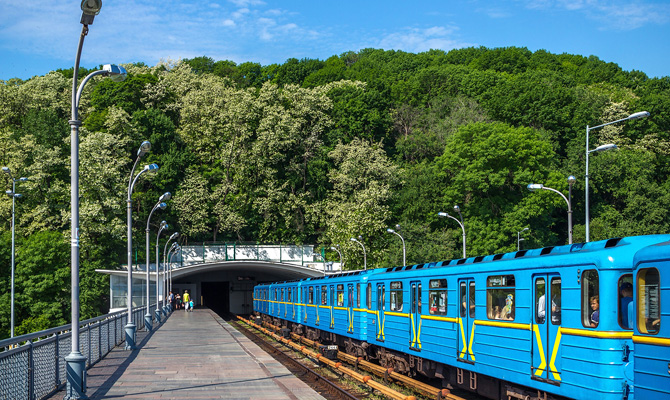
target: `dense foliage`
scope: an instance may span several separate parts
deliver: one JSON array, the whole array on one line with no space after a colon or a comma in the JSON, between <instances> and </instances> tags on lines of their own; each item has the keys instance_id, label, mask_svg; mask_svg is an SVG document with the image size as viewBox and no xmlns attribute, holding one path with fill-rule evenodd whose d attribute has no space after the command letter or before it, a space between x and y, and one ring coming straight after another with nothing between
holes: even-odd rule
<instances>
[{"instance_id":1,"label":"dense foliage","mask_svg":"<svg viewBox=\"0 0 670 400\"><path fill-rule=\"evenodd\" d=\"M408 264L460 257L462 232L453 220L437 218L437 211L450 211L459 204L466 224L468 256L516 250L518 232L526 227L524 248L567 243L567 206L561 197L548 191L528 192L526 185L535 182L568 193L567 175L578 177L572 191L576 241L584 241L585 127L616 120L645 109L650 117L592 130L590 148L613 141L620 150L590 155L591 240L670 231L670 182L668 172L670 149L670 78L650 79L640 71L628 71L595 58L515 48L470 48L446 52L435 50L419 54L371 49L345 53L325 60L291 59L280 65L239 64L202 57L148 67L142 64L128 65L129 77L121 83L96 78L85 89L80 107L82 316L86 319L104 311L108 279L94 272L95 268L118 268L125 260L125 213L128 176L140 142L150 140L153 148L141 162L160 164L158 173L141 177L133 195L136 226L143 226L151 207L165 190L174 193L168 209L152 220L153 229L163 218L182 235L182 242L216 241L310 243L326 248L326 259L337 260L330 247L339 244L348 269L363 266L361 248L348 238L360 236L368 251L368 267L383 267L402 263L400 238L385 231L397 224L407 243ZM0 140L2 165L31 180L16 187L25 196L17 201L17 334L68 322L69 308L69 130L70 90L72 69L21 80L0 81ZM9 285L11 200L0 201L0 281L3 304L9 305ZM9 336L9 307L0 308L0 337ZM135 229L136 258L142 263L144 229Z\"/></svg>"}]
</instances>

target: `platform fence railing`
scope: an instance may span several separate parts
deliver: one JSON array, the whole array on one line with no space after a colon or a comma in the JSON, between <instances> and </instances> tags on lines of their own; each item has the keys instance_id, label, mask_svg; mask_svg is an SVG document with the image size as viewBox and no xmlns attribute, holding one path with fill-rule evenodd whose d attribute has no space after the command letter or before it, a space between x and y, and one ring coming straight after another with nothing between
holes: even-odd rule
<instances>
[{"instance_id":1,"label":"platform fence railing","mask_svg":"<svg viewBox=\"0 0 670 400\"><path fill-rule=\"evenodd\" d=\"M66 365L64 358L71 353L71 324L61 326L0 341L0 399L23 400L41 400L61 389L66 382ZM115 347L125 341L125 332L124 328L127 323L127 311L119 311L80 322L80 351L87 359L87 369L99 361ZM133 309L132 316L133 322L139 330L144 329L144 316L147 306L140 306ZM149 309L153 309L155 302Z\"/></svg>"}]
</instances>

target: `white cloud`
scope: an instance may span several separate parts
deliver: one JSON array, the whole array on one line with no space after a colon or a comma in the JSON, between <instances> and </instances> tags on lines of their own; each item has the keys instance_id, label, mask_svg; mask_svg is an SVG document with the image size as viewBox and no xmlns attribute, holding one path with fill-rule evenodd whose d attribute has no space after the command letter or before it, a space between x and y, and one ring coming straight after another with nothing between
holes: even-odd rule
<instances>
[{"instance_id":1,"label":"white cloud","mask_svg":"<svg viewBox=\"0 0 670 400\"><path fill-rule=\"evenodd\" d=\"M379 41L379 47L386 49L396 49L411 52L422 52L434 49L450 50L456 48L467 47L473 45L461 41L453 37L457 28L453 27L443 27L438 26L424 29L414 28L408 28L400 32L389 34Z\"/></svg>"}]
</instances>

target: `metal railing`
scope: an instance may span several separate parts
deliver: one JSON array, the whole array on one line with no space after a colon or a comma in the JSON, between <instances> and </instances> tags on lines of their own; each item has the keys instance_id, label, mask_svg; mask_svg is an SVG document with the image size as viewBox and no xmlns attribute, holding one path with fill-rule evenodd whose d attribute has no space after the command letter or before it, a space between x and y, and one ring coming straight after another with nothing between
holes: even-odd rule
<instances>
[{"instance_id":1,"label":"metal railing","mask_svg":"<svg viewBox=\"0 0 670 400\"><path fill-rule=\"evenodd\" d=\"M49 396L60 389L66 382L66 364L64 359L71 351L71 324L0 341L0 399L23 400L39 400ZM86 367L89 368L100 360L116 346L125 341L125 332L124 327L127 323L127 312L119 311L80 322L80 351L87 359ZM141 306L134 309L132 315L133 322L138 328L143 329L146 306Z\"/></svg>"}]
</instances>

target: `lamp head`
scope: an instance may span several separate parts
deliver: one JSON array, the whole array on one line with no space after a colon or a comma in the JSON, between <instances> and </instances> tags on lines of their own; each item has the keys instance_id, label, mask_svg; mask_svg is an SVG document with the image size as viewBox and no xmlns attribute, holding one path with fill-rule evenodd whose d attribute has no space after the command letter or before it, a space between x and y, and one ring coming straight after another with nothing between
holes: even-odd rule
<instances>
[{"instance_id":1,"label":"lamp head","mask_svg":"<svg viewBox=\"0 0 670 400\"><path fill-rule=\"evenodd\" d=\"M7 167L2 167L2 170L4 173L11 174L11 172L9 168Z\"/></svg>"},{"instance_id":2,"label":"lamp head","mask_svg":"<svg viewBox=\"0 0 670 400\"><path fill-rule=\"evenodd\" d=\"M82 15L80 23L85 24L83 25L88 25L92 24L95 16L98 15L102 6L102 0L82 0L81 7L82 11Z\"/></svg>"},{"instance_id":3,"label":"lamp head","mask_svg":"<svg viewBox=\"0 0 670 400\"><path fill-rule=\"evenodd\" d=\"M29 180L30 179L26 177L22 177L18 179L20 180L18 181L24 182Z\"/></svg>"},{"instance_id":4,"label":"lamp head","mask_svg":"<svg viewBox=\"0 0 670 400\"><path fill-rule=\"evenodd\" d=\"M150 171L154 170L158 170L159 166L158 165L154 163L155 164L145 165L144 170Z\"/></svg>"},{"instance_id":5,"label":"lamp head","mask_svg":"<svg viewBox=\"0 0 670 400\"><path fill-rule=\"evenodd\" d=\"M116 82L120 82L126 79L127 73L124 67L114 64L105 64L102 69L106 72L105 76L109 77L112 81Z\"/></svg>"},{"instance_id":6,"label":"lamp head","mask_svg":"<svg viewBox=\"0 0 670 400\"><path fill-rule=\"evenodd\" d=\"M646 111L640 111L642 112L637 112L627 117L628 120L644 118L650 116L650 113Z\"/></svg>"},{"instance_id":7,"label":"lamp head","mask_svg":"<svg viewBox=\"0 0 670 400\"><path fill-rule=\"evenodd\" d=\"M575 182L576 184L576 178L574 176L570 175L567 179L568 183L570 186L574 185Z\"/></svg>"},{"instance_id":8,"label":"lamp head","mask_svg":"<svg viewBox=\"0 0 670 400\"><path fill-rule=\"evenodd\" d=\"M597 147L596 149L592 150L592 152L598 152L610 150L615 149L617 149L617 146L614 144L611 143L603 145Z\"/></svg>"},{"instance_id":9,"label":"lamp head","mask_svg":"<svg viewBox=\"0 0 670 400\"><path fill-rule=\"evenodd\" d=\"M169 226L167 222L163 220L160 224L160 228L158 229L165 229L169 228Z\"/></svg>"},{"instance_id":10,"label":"lamp head","mask_svg":"<svg viewBox=\"0 0 670 400\"><path fill-rule=\"evenodd\" d=\"M9 197L13 197L14 195L14 193L10 190L6 190L6 192L5 192Z\"/></svg>"},{"instance_id":11,"label":"lamp head","mask_svg":"<svg viewBox=\"0 0 670 400\"><path fill-rule=\"evenodd\" d=\"M22 194L21 194L16 193L12 196L16 198L21 198L22 196Z\"/></svg>"},{"instance_id":12,"label":"lamp head","mask_svg":"<svg viewBox=\"0 0 670 400\"><path fill-rule=\"evenodd\" d=\"M175 239L179 237L179 233L178 232L174 232L170 237L169 240L171 240ZM173 245L176 244L175 242Z\"/></svg>"},{"instance_id":13,"label":"lamp head","mask_svg":"<svg viewBox=\"0 0 670 400\"><path fill-rule=\"evenodd\" d=\"M357 241L357 239L352 237L351 239L350 237L350 241L358 242Z\"/></svg>"},{"instance_id":14,"label":"lamp head","mask_svg":"<svg viewBox=\"0 0 670 400\"><path fill-rule=\"evenodd\" d=\"M394 230L390 228L389 227L386 231L389 233L395 233L395 230Z\"/></svg>"},{"instance_id":15,"label":"lamp head","mask_svg":"<svg viewBox=\"0 0 670 400\"><path fill-rule=\"evenodd\" d=\"M166 192L159 198L159 202L164 202L170 200L171 196L171 194L170 192Z\"/></svg>"},{"instance_id":16,"label":"lamp head","mask_svg":"<svg viewBox=\"0 0 670 400\"><path fill-rule=\"evenodd\" d=\"M330 249L334 251L338 250L333 246L331 246Z\"/></svg>"},{"instance_id":17,"label":"lamp head","mask_svg":"<svg viewBox=\"0 0 670 400\"><path fill-rule=\"evenodd\" d=\"M158 206L158 208L163 209L165 209L167 206L167 204L163 202L161 202Z\"/></svg>"},{"instance_id":18,"label":"lamp head","mask_svg":"<svg viewBox=\"0 0 670 400\"><path fill-rule=\"evenodd\" d=\"M530 230L529 229L529 227L525 227L525 228L520 231L522 232Z\"/></svg>"},{"instance_id":19,"label":"lamp head","mask_svg":"<svg viewBox=\"0 0 670 400\"><path fill-rule=\"evenodd\" d=\"M533 191L543 189L543 184L532 184L532 183L527 185L527 189L530 191Z\"/></svg>"},{"instance_id":20,"label":"lamp head","mask_svg":"<svg viewBox=\"0 0 670 400\"><path fill-rule=\"evenodd\" d=\"M143 141L140 146L137 153L138 156L141 157L145 154L150 151L151 147L151 143L148 141Z\"/></svg>"},{"instance_id":21,"label":"lamp head","mask_svg":"<svg viewBox=\"0 0 670 400\"><path fill-rule=\"evenodd\" d=\"M362 237L360 234L358 237L359 242L360 241L362 241Z\"/></svg>"},{"instance_id":22,"label":"lamp head","mask_svg":"<svg viewBox=\"0 0 670 400\"><path fill-rule=\"evenodd\" d=\"M448 213L444 212L438 212L437 216L438 215L440 217L448 217L449 215Z\"/></svg>"},{"instance_id":23,"label":"lamp head","mask_svg":"<svg viewBox=\"0 0 670 400\"><path fill-rule=\"evenodd\" d=\"M454 208L455 211L459 213L461 212L459 211L461 211L459 206L457 205L455 205Z\"/></svg>"}]
</instances>

